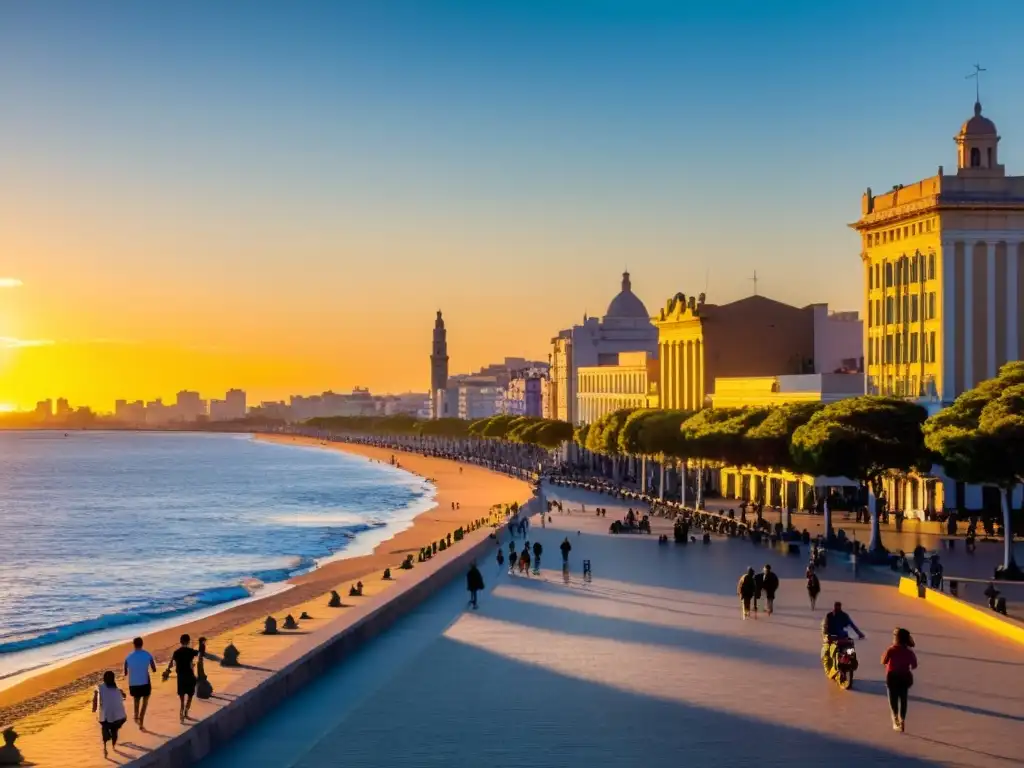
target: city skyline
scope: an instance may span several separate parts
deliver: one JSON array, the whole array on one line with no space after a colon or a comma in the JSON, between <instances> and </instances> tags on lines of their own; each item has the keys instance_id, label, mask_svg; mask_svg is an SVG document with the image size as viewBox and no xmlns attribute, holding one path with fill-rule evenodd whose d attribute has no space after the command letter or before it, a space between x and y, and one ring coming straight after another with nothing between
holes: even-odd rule
<instances>
[{"instance_id":1,"label":"city skyline","mask_svg":"<svg viewBox=\"0 0 1024 768\"><path fill-rule=\"evenodd\" d=\"M975 93L971 62L984 55L981 100L1008 140L1001 152L1008 171L1021 172L1024 108L1012 98L1021 84L1024 56L1012 43L1013 4L995 4L1004 24L911 2L890 11L885 24L859 12L799 2L772 9L740 2L693 9L665 3L568 7L438 2L427 13L408 2L355 7L313 3L302 16L269 4L253 3L244 15L191 2L169 9L97 9L47 2L4 10L0 56L8 73L0 140L9 148L0 222L0 407L31 408L38 399L62 396L99 408L128 392L148 401L188 387L212 393L243 385L256 402L323 390L423 391L429 380L430 317L444 309L452 370L474 370L499 355L545 358L551 333L602 311L617 275L628 266L638 295L652 308L680 290L721 304L751 294L755 269L760 293L797 306L822 301L839 310L862 311L859 237L849 230L866 186L879 193L954 165L953 128L969 116ZM885 57L863 57L865 39L880 50L914 39L985 39L985 49L901 62L899 78Z\"/></svg>"}]
</instances>

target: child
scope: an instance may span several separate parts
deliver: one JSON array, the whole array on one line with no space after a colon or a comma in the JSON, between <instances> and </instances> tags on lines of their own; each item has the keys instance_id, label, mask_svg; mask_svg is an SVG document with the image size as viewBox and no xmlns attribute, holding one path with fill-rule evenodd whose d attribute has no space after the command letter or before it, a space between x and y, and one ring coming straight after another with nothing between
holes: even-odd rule
<instances>
[{"instance_id":1,"label":"child","mask_svg":"<svg viewBox=\"0 0 1024 768\"><path fill-rule=\"evenodd\" d=\"M92 711L97 712L100 725L103 744L104 757L108 756L107 743L109 740L116 752L118 732L127 719L124 703L127 695L116 686L114 672L109 670L103 673L103 679L94 692L92 704Z\"/></svg>"}]
</instances>

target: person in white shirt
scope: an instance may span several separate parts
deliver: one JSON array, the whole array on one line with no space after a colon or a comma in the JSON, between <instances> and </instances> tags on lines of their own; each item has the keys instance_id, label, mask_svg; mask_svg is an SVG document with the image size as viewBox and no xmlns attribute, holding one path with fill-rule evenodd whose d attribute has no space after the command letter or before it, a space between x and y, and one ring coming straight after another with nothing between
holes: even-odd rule
<instances>
[{"instance_id":1,"label":"person in white shirt","mask_svg":"<svg viewBox=\"0 0 1024 768\"><path fill-rule=\"evenodd\" d=\"M92 711L97 712L102 734L104 757L108 755L107 742L110 741L116 753L118 731L127 719L124 704L127 695L117 687L115 681L115 675L113 671L106 671L103 675L103 681L99 684L94 692L92 704Z\"/></svg>"},{"instance_id":2,"label":"person in white shirt","mask_svg":"<svg viewBox=\"0 0 1024 768\"><path fill-rule=\"evenodd\" d=\"M156 672L157 668L153 656L147 651L143 650L143 641L141 637L136 637L133 641L134 650L126 658L124 664L124 672L128 679L129 692L133 698L134 706L134 720L138 725L140 730L144 730L144 720L152 688L151 686L150 671Z\"/></svg>"}]
</instances>

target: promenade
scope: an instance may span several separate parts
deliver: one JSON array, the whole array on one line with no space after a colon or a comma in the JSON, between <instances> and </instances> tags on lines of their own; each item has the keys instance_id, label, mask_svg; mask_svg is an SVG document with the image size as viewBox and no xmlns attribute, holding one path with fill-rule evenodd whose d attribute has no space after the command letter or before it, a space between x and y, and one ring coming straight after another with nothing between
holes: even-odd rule
<instances>
[{"instance_id":1,"label":"promenade","mask_svg":"<svg viewBox=\"0 0 1024 768\"><path fill-rule=\"evenodd\" d=\"M1024 718L1024 660L1019 647L960 622L883 584L855 582L838 562L824 571L818 612L809 611L803 581L804 558L787 558L746 542L714 539L712 545L657 545L657 532L669 532L669 523L655 518L653 536L606 534L608 523L625 509L607 499L576 491L549 489L571 514L554 514L546 529L535 518L528 539L542 542L544 553L539 577L508 576L491 560L480 565L488 587L477 612L467 611L464 583L454 583L320 680L291 698L253 729L202 763L203 768L312 768L316 766L502 766L519 763L541 766L679 765L686 762L791 766L822 762L833 765L1002 766L1024 764L1020 740ZM842 691L824 678L818 660L823 608L839 598L868 637L858 644L862 665L852 691ZM879 658L897 624L913 631L920 662L904 735L891 731ZM770 562L783 580L774 617L741 622L734 588L741 569ZM572 544L569 576L563 576L557 544L567 535ZM593 581L581 579L582 559L592 561ZM596 506L608 507L608 518L593 517Z\"/></svg>"}]
</instances>

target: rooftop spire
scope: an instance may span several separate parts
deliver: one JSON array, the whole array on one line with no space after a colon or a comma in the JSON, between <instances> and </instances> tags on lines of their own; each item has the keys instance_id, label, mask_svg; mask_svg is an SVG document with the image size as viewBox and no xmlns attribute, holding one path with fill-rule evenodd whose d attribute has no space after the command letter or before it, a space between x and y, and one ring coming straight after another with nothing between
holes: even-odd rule
<instances>
[{"instance_id":1,"label":"rooftop spire","mask_svg":"<svg viewBox=\"0 0 1024 768\"><path fill-rule=\"evenodd\" d=\"M987 71L987 70L976 63L974 66L974 72L966 76L966 79L975 79L976 88L976 92L975 115L981 115L980 92L980 73Z\"/></svg>"},{"instance_id":2,"label":"rooftop spire","mask_svg":"<svg viewBox=\"0 0 1024 768\"><path fill-rule=\"evenodd\" d=\"M631 291L630 275L628 271L624 271L622 275L622 282L621 286L623 291Z\"/></svg>"}]
</instances>

